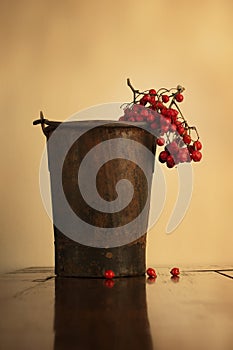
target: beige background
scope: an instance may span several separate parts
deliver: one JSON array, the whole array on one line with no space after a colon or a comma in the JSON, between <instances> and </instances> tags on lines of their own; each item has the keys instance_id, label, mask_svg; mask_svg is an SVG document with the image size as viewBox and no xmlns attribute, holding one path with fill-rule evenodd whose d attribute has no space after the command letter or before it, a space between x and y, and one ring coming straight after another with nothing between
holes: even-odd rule
<instances>
[{"instance_id":1,"label":"beige background","mask_svg":"<svg viewBox=\"0 0 233 350\"><path fill-rule=\"evenodd\" d=\"M233 193L232 130L233 125L232 108L233 56L233 4L232 0L161 1L126 1L24 0L6 0L0 2L1 70L0 74L1 118L1 208L0 271L6 271L26 266L53 264L53 238L52 225L43 207L40 195L38 180L40 160L46 140L38 127L32 127L32 120L37 118L41 109L49 119L62 121L79 110L96 104L117 101L131 101L131 94L126 85L126 78L130 77L136 87L143 89L175 86L181 84L186 87L185 98L182 109L191 124L197 125L204 145L204 158L202 163L194 165L195 180L192 200L188 213L176 231L171 236L165 235L165 228L175 200L177 191L177 178L175 170L165 171L168 187L168 196L164 211L156 227L149 233L148 252L148 264L159 265L193 264L198 265L218 264L225 265L232 263L232 197Z\"/></svg>"}]
</instances>

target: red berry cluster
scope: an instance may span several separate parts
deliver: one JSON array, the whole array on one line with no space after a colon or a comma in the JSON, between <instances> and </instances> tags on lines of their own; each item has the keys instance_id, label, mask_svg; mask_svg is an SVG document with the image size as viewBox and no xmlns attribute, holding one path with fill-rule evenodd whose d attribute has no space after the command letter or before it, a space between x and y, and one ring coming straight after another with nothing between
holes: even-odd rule
<instances>
[{"instance_id":1,"label":"red berry cluster","mask_svg":"<svg viewBox=\"0 0 233 350\"><path fill-rule=\"evenodd\" d=\"M133 93L134 97L133 102L126 105L124 105L124 115L118 119L121 121L138 122L146 122L147 127L157 138L157 146L164 146L164 150L159 153L159 161L166 164L168 168L173 168L176 164L193 161L198 162L202 159L202 154L200 151L202 147L196 127L192 126L189 126L187 121L184 117L178 105L184 98L182 93L185 89L179 85L175 88L169 89L162 88L157 91L154 89L147 90L142 92L134 89L128 78L127 82ZM193 134L195 131L195 137L193 140Z\"/></svg>"}]
</instances>

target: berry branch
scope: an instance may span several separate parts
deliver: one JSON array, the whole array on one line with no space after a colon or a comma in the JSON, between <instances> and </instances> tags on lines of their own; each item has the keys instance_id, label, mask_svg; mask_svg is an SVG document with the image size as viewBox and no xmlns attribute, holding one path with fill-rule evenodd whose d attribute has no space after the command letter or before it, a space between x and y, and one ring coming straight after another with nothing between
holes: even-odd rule
<instances>
[{"instance_id":1,"label":"berry branch","mask_svg":"<svg viewBox=\"0 0 233 350\"><path fill-rule=\"evenodd\" d=\"M178 104L182 102L184 98L183 93L185 88L179 85L175 88L161 88L157 90L152 89L141 91L133 87L129 79L127 79L127 84L133 92L133 102L121 105L124 110L124 115L118 120L130 122L145 122L150 131L156 136L157 140L156 142L158 146L163 146L164 150L159 155L160 162L165 163L170 168L171 168L180 163L188 162L192 161L197 162L201 160L202 156L201 152L202 146L197 129L195 126L189 126L188 122L182 113ZM192 131L196 133L196 138L192 139L191 136Z\"/></svg>"}]
</instances>

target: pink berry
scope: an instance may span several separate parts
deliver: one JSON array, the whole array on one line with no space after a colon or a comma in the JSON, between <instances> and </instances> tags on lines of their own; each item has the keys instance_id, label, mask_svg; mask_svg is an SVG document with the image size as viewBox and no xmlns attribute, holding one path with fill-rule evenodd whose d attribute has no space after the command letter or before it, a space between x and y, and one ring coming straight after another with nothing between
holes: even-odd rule
<instances>
[{"instance_id":1,"label":"pink berry","mask_svg":"<svg viewBox=\"0 0 233 350\"><path fill-rule=\"evenodd\" d=\"M162 125L161 127L161 131L164 133L168 132L170 127L170 125Z\"/></svg>"},{"instance_id":2,"label":"pink berry","mask_svg":"<svg viewBox=\"0 0 233 350\"><path fill-rule=\"evenodd\" d=\"M155 130L156 129L158 128L158 123L156 122L154 122L150 124L151 129ZM148 119L147 118L147 120L148 120Z\"/></svg>"},{"instance_id":3,"label":"pink berry","mask_svg":"<svg viewBox=\"0 0 233 350\"><path fill-rule=\"evenodd\" d=\"M140 114L143 118L147 118L149 114L149 113L148 109L144 108L140 113Z\"/></svg>"},{"instance_id":4,"label":"pink berry","mask_svg":"<svg viewBox=\"0 0 233 350\"><path fill-rule=\"evenodd\" d=\"M174 155L175 154L179 151L179 147L176 141L173 141L167 145L167 148L170 154Z\"/></svg>"},{"instance_id":5,"label":"pink berry","mask_svg":"<svg viewBox=\"0 0 233 350\"><path fill-rule=\"evenodd\" d=\"M177 160L182 163L186 162L190 162L191 159L190 158L189 152L187 147L182 147L184 148L180 148L177 156Z\"/></svg>"},{"instance_id":6,"label":"pink berry","mask_svg":"<svg viewBox=\"0 0 233 350\"><path fill-rule=\"evenodd\" d=\"M141 115L137 115L135 118L137 122L140 122L144 120L142 116Z\"/></svg>"},{"instance_id":7,"label":"pink berry","mask_svg":"<svg viewBox=\"0 0 233 350\"><path fill-rule=\"evenodd\" d=\"M135 117L130 117L128 120L132 122L135 122Z\"/></svg>"},{"instance_id":8,"label":"pink berry","mask_svg":"<svg viewBox=\"0 0 233 350\"><path fill-rule=\"evenodd\" d=\"M177 129L176 125L175 124L171 124L170 126L170 130L171 132L175 132Z\"/></svg>"},{"instance_id":9,"label":"pink berry","mask_svg":"<svg viewBox=\"0 0 233 350\"><path fill-rule=\"evenodd\" d=\"M148 114L147 118L145 119L149 122L154 122L155 120L155 116L152 114Z\"/></svg>"}]
</instances>

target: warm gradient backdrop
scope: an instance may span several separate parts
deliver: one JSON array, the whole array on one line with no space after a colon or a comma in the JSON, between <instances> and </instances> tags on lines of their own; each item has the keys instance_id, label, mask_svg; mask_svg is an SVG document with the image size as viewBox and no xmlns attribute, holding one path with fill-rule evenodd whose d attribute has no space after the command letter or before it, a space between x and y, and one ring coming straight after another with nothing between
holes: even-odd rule
<instances>
[{"instance_id":1,"label":"warm gradient backdrop","mask_svg":"<svg viewBox=\"0 0 233 350\"><path fill-rule=\"evenodd\" d=\"M43 110L48 119L63 120L79 110L100 103L131 100L131 94L126 85L126 78L130 77L135 86L141 89L176 86L180 84L186 87L185 100L182 109L190 122L198 126L204 146L202 163L194 165L195 182L192 200L188 213L179 227L170 237L165 234L165 228L176 197L177 189L177 177L175 171L166 171L169 193L165 209L157 225L149 235L148 264L159 265L220 264L224 265L232 263L233 234L232 230L233 216L232 204L233 192L232 130L233 126L232 106L233 58L233 2L229 0L164 1L106 0L93 1L73 0L1 0L0 5L1 69L0 73L1 159L1 224L0 247L0 271L7 271L26 266L53 264L53 238L52 225L43 207L39 192L38 175L41 155L46 141L39 127L32 127L32 120L39 116L39 111Z\"/></svg>"}]
</instances>

